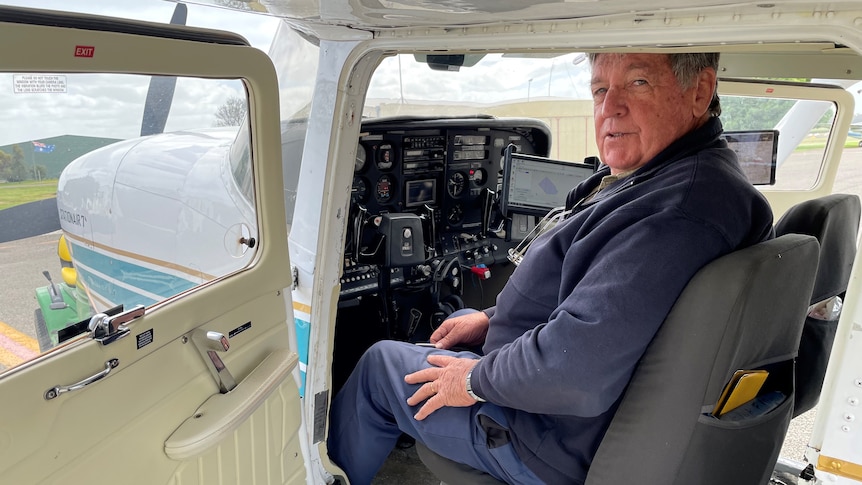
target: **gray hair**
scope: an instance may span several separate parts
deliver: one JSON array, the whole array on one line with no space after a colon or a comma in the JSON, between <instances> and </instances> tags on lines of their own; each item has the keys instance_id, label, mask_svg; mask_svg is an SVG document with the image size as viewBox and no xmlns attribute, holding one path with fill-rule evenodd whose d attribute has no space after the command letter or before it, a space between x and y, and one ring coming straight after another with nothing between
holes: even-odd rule
<instances>
[{"instance_id":1,"label":"gray hair","mask_svg":"<svg viewBox=\"0 0 862 485\"><path fill-rule=\"evenodd\" d=\"M691 88L694 84L699 73L706 68L711 68L718 72L719 60L720 53L681 53L667 54L673 72L680 86L686 89ZM708 111L712 117L718 117L721 113L721 108L717 88L715 89ZM592 66L600 53L588 53L588 58Z\"/></svg>"}]
</instances>

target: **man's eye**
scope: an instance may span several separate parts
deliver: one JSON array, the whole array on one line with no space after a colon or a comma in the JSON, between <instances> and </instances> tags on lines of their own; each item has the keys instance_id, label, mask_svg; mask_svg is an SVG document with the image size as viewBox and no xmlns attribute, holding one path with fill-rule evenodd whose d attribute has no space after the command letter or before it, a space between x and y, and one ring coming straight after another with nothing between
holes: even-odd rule
<instances>
[{"instance_id":1,"label":"man's eye","mask_svg":"<svg viewBox=\"0 0 862 485\"><path fill-rule=\"evenodd\" d=\"M594 97L597 96L604 94L607 90L608 89L601 87L603 88L598 88L594 89L592 93Z\"/></svg>"},{"instance_id":2,"label":"man's eye","mask_svg":"<svg viewBox=\"0 0 862 485\"><path fill-rule=\"evenodd\" d=\"M632 84L636 86L643 86L648 84L648 82L646 80L642 79L638 79L634 81L633 82Z\"/></svg>"}]
</instances>

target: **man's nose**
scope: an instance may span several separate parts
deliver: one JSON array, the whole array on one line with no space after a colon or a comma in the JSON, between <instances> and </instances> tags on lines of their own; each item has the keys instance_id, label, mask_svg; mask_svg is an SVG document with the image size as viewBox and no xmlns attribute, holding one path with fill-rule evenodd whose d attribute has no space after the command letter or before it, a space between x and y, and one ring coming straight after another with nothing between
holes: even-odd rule
<instances>
[{"instance_id":1,"label":"man's nose","mask_svg":"<svg viewBox=\"0 0 862 485\"><path fill-rule=\"evenodd\" d=\"M625 94L623 90L615 87L609 87L606 92L601 107L603 117L615 117L623 115L627 109Z\"/></svg>"}]
</instances>

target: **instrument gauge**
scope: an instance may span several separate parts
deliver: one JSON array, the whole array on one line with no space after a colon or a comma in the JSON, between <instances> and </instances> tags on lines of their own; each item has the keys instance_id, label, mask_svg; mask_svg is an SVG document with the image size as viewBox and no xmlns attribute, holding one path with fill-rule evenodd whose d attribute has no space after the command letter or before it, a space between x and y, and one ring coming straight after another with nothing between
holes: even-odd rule
<instances>
[{"instance_id":1,"label":"instrument gauge","mask_svg":"<svg viewBox=\"0 0 862 485\"><path fill-rule=\"evenodd\" d=\"M378 180L375 187L375 196L377 201L382 204L388 203L393 197L394 186L393 181L390 175L383 175Z\"/></svg>"},{"instance_id":2,"label":"instrument gauge","mask_svg":"<svg viewBox=\"0 0 862 485\"><path fill-rule=\"evenodd\" d=\"M450 196L455 197L459 197L463 192L465 188L466 182L466 176L461 172L453 172L450 176L447 182L447 190Z\"/></svg>"},{"instance_id":3,"label":"instrument gauge","mask_svg":"<svg viewBox=\"0 0 862 485\"><path fill-rule=\"evenodd\" d=\"M357 148L356 152L354 169L355 173L362 171L365 166L367 159L367 153L365 147L360 143Z\"/></svg>"},{"instance_id":4,"label":"instrument gauge","mask_svg":"<svg viewBox=\"0 0 862 485\"><path fill-rule=\"evenodd\" d=\"M479 186L483 185L486 179L486 170L479 168L477 169L471 169L469 172L469 178L474 185Z\"/></svg>"},{"instance_id":5,"label":"instrument gauge","mask_svg":"<svg viewBox=\"0 0 862 485\"><path fill-rule=\"evenodd\" d=\"M391 144L383 144L378 147L376 159L376 165L379 170L389 170L392 168L395 156L393 148Z\"/></svg>"},{"instance_id":6,"label":"instrument gauge","mask_svg":"<svg viewBox=\"0 0 862 485\"><path fill-rule=\"evenodd\" d=\"M368 183L365 178L358 176L353 177L353 182L351 190L351 202L356 203L365 203L368 198Z\"/></svg>"},{"instance_id":7,"label":"instrument gauge","mask_svg":"<svg viewBox=\"0 0 862 485\"><path fill-rule=\"evenodd\" d=\"M463 215L463 211L460 206L456 204L456 205L452 206L448 212L446 216L447 222L451 225L458 225L462 221Z\"/></svg>"}]
</instances>

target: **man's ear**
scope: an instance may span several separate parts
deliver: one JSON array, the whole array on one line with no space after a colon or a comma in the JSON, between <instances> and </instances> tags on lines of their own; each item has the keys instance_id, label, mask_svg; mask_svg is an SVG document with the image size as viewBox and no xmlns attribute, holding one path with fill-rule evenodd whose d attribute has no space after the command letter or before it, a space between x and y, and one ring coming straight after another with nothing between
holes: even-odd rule
<instances>
[{"instance_id":1,"label":"man's ear","mask_svg":"<svg viewBox=\"0 0 862 485\"><path fill-rule=\"evenodd\" d=\"M704 68L698 75L694 95L693 114L695 118L700 118L707 112L712 101L714 93L717 88L717 82L716 84L717 75L715 70L711 68Z\"/></svg>"}]
</instances>

